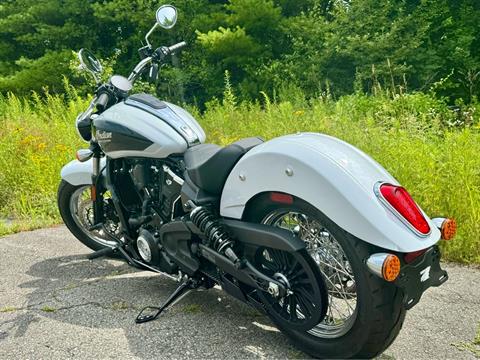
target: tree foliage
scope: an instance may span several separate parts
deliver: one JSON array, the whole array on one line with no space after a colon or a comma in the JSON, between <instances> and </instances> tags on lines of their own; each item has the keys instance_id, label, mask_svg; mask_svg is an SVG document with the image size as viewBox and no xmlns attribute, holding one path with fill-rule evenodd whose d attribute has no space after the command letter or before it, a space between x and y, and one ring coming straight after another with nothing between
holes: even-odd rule
<instances>
[{"instance_id":1,"label":"tree foliage","mask_svg":"<svg viewBox=\"0 0 480 360\"><path fill-rule=\"evenodd\" d=\"M368 92L383 88L393 93L416 90L433 92L452 101L470 102L480 94L480 2L472 0L297 0L177 0L172 2L179 10L179 22L173 30L155 32L151 41L156 45L168 45L185 39L190 45L174 62L176 66L162 69L163 81L158 86L159 95L202 104L214 97L222 97L225 71L229 71L232 88L243 99L256 99L262 91L271 94L285 87L295 87L303 90L308 97L327 93L336 97L357 91ZM115 71L126 75L138 60L137 50L144 42L144 36L153 24L157 0L4 0L0 6L0 91L24 94L47 87L50 91L62 92L62 76L66 76L74 83L78 81L68 65L72 58L72 51L85 47L91 48L102 58L110 58L119 51Z\"/></svg>"}]
</instances>

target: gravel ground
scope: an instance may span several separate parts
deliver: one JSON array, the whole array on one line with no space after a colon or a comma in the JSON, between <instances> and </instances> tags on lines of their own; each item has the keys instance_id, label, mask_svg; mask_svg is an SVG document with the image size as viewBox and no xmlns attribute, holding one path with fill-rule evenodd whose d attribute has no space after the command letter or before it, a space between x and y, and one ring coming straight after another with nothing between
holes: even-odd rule
<instances>
[{"instance_id":1,"label":"gravel ground","mask_svg":"<svg viewBox=\"0 0 480 360\"><path fill-rule=\"evenodd\" d=\"M0 340L0 359L113 358L230 358L306 358L262 315L216 289L191 293L154 322L141 325L134 324L134 317L143 306L159 304L176 286L172 281L152 273L136 271L119 261L102 259L90 261L83 256L90 251L72 237L64 226L11 235L0 239ZM451 278L441 287L428 290L421 302L409 312L401 333L392 346L382 355L381 359L430 359L434 358L471 359L480 357L480 345L474 343L480 320L480 269L444 264Z\"/></svg>"}]
</instances>

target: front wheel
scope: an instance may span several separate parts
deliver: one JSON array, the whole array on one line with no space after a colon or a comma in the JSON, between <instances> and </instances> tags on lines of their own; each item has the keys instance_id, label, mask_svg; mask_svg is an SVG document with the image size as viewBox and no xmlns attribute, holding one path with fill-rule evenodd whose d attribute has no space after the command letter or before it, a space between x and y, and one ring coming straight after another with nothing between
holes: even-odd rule
<instances>
[{"instance_id":1,"label":"front wheel","mask_svg":"<svg viewBox=\"0 0 480 360\"><path fill-rule=\"evenodd\" d=\"M282 204L271 200L269 194L265 194L252 201L246 212L245 220L288 229L305 241L307 250L323 274L328 289L328 309L322 321L308 331L299 331L283 326L276 321L277 326L293 341L296 346L312 356L322 358L371 358L383 352L395 339L402 326L406 311L402 303L402 292L392 284L388 283L367 271L364 261L372 253L379 249L356 238L342 229L317 209L304 201L295 198L291 204Z\"/></svg>"},{"instance_id":2,"label":"front wheel","mask_svg":"<svg viewBox=\"0 0 480 360\"><path fill-rule=\"evenodd\" d=\"M74 236L85 245L91 249L97 251L109 247L114 247L116 242L109 240L105 232L105 228L98 230L90 230L93 224L93 203L91 199L90 185L82 185L74 186L63 180L62 180L59 186L57 194L57 199L59 211L64 222L67 227ZM113 234L118 226L114 221L106 221ZM108 207L108 203L105 205Z\"/></svg>"}]
</instances>

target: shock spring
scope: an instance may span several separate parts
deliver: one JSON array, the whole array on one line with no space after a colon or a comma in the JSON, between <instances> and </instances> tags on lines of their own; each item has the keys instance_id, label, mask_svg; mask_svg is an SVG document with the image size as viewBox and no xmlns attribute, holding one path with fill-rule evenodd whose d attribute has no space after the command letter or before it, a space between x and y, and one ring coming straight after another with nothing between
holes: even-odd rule
<instances>
[{"instance_id":1,"label":"shock spring","mask_svg":"<svg viewBox=\"0 0 480 360\"><path fill-rule=\"evenodd\" d=\"M195 225L204 233L207 239L209 247L222 254L226 253L228 249L233 247L234 241L217 218L207 208L199 206L194 208L190 214L190 218Z\"/></svg>"}]
</instances>

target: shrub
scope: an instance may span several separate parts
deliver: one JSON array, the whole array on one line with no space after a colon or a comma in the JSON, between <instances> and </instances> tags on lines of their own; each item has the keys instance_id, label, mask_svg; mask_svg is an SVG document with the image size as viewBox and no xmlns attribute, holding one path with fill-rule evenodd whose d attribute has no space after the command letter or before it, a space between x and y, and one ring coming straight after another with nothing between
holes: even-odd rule
<instances>
[{"instance_id":1,"label":"shrub","mask_svg":"<svg viewBox=\"0 0 480 360\"><path fill-rule=\"evenodd\" d=\"M459 222L459 235L454 241L442 245L446 259L467 263L480 263L480 157L480 137L477 114L474 110L471 126L453 127L449 122L454 115L442 102L420 93L394 97L354 95L341 98L335 102L328 97L308 102L296 96L290 102L283 95L280 102L273 102L264 94L264 103L238 103L231 89L225 102L213 101L208 104L206 112L202 115L195 109L191 109L207 132L209 141L225 145L242 137L257 135L268 139L285 134L306 131L320 132L338 137L360 148L380 163L404 185L428 214L454 216ZM0 225L0 234L42 225L61 222L56 207L56 192L61 167L73 158L76 148L86 145L78 137L74 129L74 120L77 114L86 108L87 102L72 94L61 97L48 95L41 100L37 95L30 99L20 99L12 95L0 99L0 195L0 217L14 219L13 225Z\"/></svg>"}]
</instances>

